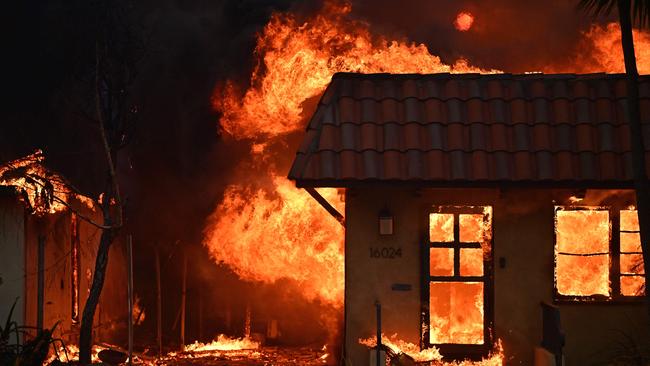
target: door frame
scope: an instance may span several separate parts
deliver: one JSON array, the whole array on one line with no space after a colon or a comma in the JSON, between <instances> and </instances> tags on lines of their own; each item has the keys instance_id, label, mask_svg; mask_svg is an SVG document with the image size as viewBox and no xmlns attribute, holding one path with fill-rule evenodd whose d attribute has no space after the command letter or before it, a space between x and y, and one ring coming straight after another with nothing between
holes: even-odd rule
<instances>
[{"instance_id":1,"label":"door frame","mask_svg":"<svg viewBox=\"0 0 650 366\"><path fill-rule=\"evenodd\" d=\"M421 349L437 347L445 358L456 359L467 359L478 360L487 356L493 349L495 340L494 329L494 214L494 204L470 205L451 205L445 204L435 205L431 204L423 208L420 213L421 229L420 241L421 255L421 322L420 332L421 336ZM493 211L490 220L490 228L491 234L490 245L491 249L488 258L484 258L484 274L480 277L460 277L455 271L453 276L429 276L429 249L436 246L429 241L429 213L454 213L454 239L456 244L458 236L458 214L484 214L484 207L490 207ZM448 279L466 281L471 278L475 282L483 282L484 302L483 316L484 324L484 344L430 344L429 339L429 308L430 282L435 279L449 281ZM457 256L461 247L476 247L475 243L467 243L460 246L456 246L454 264L455 270L459 269Z\"/></svg>"}]
</instances>

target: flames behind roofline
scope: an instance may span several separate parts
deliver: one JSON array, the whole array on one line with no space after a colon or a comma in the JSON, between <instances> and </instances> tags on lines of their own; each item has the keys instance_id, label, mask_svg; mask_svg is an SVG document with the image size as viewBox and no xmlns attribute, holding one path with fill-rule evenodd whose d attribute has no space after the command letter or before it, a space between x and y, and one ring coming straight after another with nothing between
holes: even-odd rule
<instances>
[{"instance_id":1,"label":"flames behind roofline","mask_svg":"<svg viewBox=\"0 0 650 366\"><path fill-rule=\"evenodd\" d=\"M351 5L346 2L327 1L320 13L300 24L294 15L285 13L275 13L258 38L256 52L259 56L257 65L251 76L251 86L241 98L232 83L228 83L225 88L217 91L213 98L214 107L223 114L220 124L229 135L237 139L263 139L302 130L303 101L321 94L336 72L390 73L485 72L493 73L499 70L486 70L472 66L462 58L452 65L444 64L439 57L431 54L425 45L398 41L371 34L368 24L350 19Z\"/></svg>"},{"instance_id":2,"label":"flames behind roofline","mask_svg":"<svg viewBox=\"0 0 650 366\"><path fill-rule=\"evenodd\" d=\"M243 279L271 283L283 279L290 279L300 286L306 299L320 301L340 307L343 302L343 231L341 225L327 214L308 193L297 189L284 176L287 169L273 154L286 153L288 136L301 130L304 122L306 101L319 96L329 83L333 74L340 71L371 72L496 72L471 66L463 59L450 66L429 52L426 46L392 40L371 34L368 24L350 19L351 5L346 2L326 2L321 12L301 24L293 14L275 13L258 38L256 47L257 65L251 76L251 87L240 96L233 83L217 89L213 97L214 107L223 114L219 123L232 139L252 141L251 161L240 165L236 176L257 177L262 171L271 182L262 188L259 183L265 178L255 178L251 184L235 183L227 188L224 197L206 226L204 243L217 263L225 263ZM322 189L318 192L340 212L344 212L343 203L336 189ZM274 141L282 140L280 152L273 150Z\"/></svg>"},{"instance_id":3,"label":"flames behind roofline","mask_svg":"<svg viewBox=\"0 0 650 366\"><path fill-rule=\"evenodd\" d=\"M21 194L22 199L32 212L38 215L51 214L61 211L72 205L75 200L93 210L96 203L90 198L82 195L74 190L70 184L62 176L47 169L43 164L45 158L41 150L37 150L33 154L11 161L0 167L0 186L12 187Z\"/></svg>"}]
</instances>

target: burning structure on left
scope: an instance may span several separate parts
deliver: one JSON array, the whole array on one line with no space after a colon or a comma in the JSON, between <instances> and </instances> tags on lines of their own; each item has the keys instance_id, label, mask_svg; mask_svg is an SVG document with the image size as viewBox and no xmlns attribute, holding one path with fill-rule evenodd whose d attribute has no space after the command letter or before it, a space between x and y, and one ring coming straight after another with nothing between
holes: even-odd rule
<instances>
[{"instance_id":1,"label":"burning structure on left","mask_svg":"<svg viewBox=\"0 0 650 366\"><path fill-rule=\"evenodd\" d=\"M77 344L81 315L92 281L96 253L100 240L101 230L88 221L101 222L101 213L92 199L74 192L71 185L58 174L50 171L43 166L43 154L39 151L33 154L10 162L0 167L0 319L6 320L13 303L17 301L12 318L17 324L49 329L59 322L53 337L63 339L67 343ZM110 262L95 321L96 327L94 337L99 341L113 341L125 327L127 319L125 251L123 242L117 239L110 248Z\"/></svg>"}]
</instances>

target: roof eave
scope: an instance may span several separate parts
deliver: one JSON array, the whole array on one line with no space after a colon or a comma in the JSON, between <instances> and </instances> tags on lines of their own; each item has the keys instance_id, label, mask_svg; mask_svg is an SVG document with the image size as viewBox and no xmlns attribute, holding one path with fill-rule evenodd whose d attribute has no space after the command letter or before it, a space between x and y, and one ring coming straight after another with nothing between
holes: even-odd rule
<instances>
[{"instance_id":1,"label":"roof eave","mask_svg":"<svg viewBox=\"0 0 650 366\"><path fill-rule=\"evenodd\" d=\"M349 188L373 186L411 188L499 188L526 188L549 189L560 189L564 188L577 189L633 189L633 181L628 181L572 180L557 181L507 180L490 181L454 180L441 181L433 180L402 180L380 179L367 179L363 180L353 179L301 179L289 176L289 179L295 181L296 187L301 188Z\"/></svg>"}]
</instances>

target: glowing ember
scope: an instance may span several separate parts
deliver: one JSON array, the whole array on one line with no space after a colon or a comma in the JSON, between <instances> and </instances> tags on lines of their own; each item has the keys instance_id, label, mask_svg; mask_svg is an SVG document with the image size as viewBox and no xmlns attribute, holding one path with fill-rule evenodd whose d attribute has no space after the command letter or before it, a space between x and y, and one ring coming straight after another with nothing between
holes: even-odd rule
<instances>
[{"instance_id":1,"label":"glowing ember","mask_svg":"<svg viewBox=\"0 0 650 366\"><path fill-rule=\"evenodd\" d=\"M406 354L418 363L422 362L439 361L434 364L444 366L502 366L504 362L504 358L503 349L500 341L497 342L495 348L489 356L480 361L468 361L470 360L442 362L442 356L437 348L433 347L421 350L419 346L399 339L398 335L394 334L389 337L382 334L382 344L389 348L395 354ZM376 347L376 337L372 337L365 339L359 339L358 342L370 348Z\"/></svg>"},{"instance_id":2,"label":"glowing ember","mask_svg":"<svg viewBox=\"0 0 650 366\"><path fill-rule=\"evenodd\" d=\"M206 344L197 341L192 344L185 346L185 351L188 352L220 351L246 350L257 349L260 347L259 342L255 342L248 338L234 339L236 338L230 338L224 335L218 335L217 340Z\"/></svg>"},{"instance_id":3,"label":"glowing ember","mask_svg":"<svg viewBox=\"0 0 650 366\"><path fill-rule=\"evenodd\" d=\"M454 242L454 234L453 229L454 219L453 214L443 214L435 213L429 215L429 237L431 242Z\"/></svg>"},{"instance_id":4,"label":"glowing ember","mask_svg":"<svg viewBox=\"0 0 650 366\"><path fill-rule=\"evenodd\" d=\"M468 31L472 26L474 21L474 17L471 13L462 11L458 13L454 22L454 25L457 30L462 31Z\"/></svg>"},{"instance_id":5,"label":"glowing ember","mask_svg":"<svg viewBox=\"0 0 650 366\"><path fill-rule=\"evenodd\" d=\"M56 353L52 355L45 361L44 365L48 365L57 360L64 363L70 361L78 361L79 357L79 348L74 345L67 345L64 347L59 347L56 349ZM100 361L98 356L99 352L105 349L105 347L93 346L91 353L92 362L94 363Z\"/></svg>"},{"instance_id":6,"label":"glowing ember","mask_svg":"<svg viewBox=\"0 0 650 366\"><path fill-rule=\"evenodd\" d=\"M145 311L140 302L140 298L136 295L134 298L133 308L132 315L132 320L134 325L141 325L144 321L146 316Z\"/></svg>"},{"instance_id":7,"label":"glowing ember","mask_svg":"<svg viewBox=\"0 0 650 366\"><path fill-rule=\"evenodd\" d=\"M555 273L557 292L563 295L580 296L601 295L610 296L609 278L609 250L610 234L609 211L595 207L573 210L566 210L556 207L556 244L555 248L556 262Z\"/></svg>"}]
</instances>

